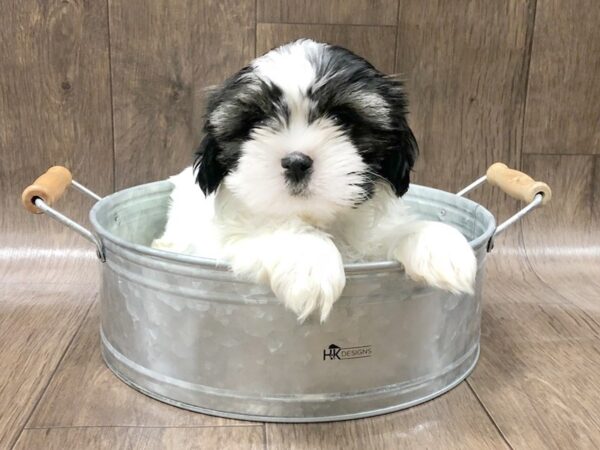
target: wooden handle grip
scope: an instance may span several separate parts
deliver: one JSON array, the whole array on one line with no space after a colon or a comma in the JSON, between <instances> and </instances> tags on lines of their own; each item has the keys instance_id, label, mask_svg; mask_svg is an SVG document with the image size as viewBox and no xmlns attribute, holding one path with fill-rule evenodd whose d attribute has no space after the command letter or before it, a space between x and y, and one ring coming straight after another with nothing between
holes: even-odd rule
<instances>
[{"instance_id":1,"label":"wooden handle grip","mask_svg":"<svg viewBox=\"0 0 600 450\"><path fill-rule=\"evenodd\" d=\"M62 195L72 180L72 176L69 170L61 166L54 166L35 180L34 183L27 187L22 194L22 203L27 211L38 214L43 212L37 208L33 202L36 197L41 198L46 204L51 205L57 201Z\"/></svg>"},{"instance_id":2,"label":"wooden handle grip","mask_svg":"<svg viewBox=\"0 0 600 450\"><path fill-rule=\"evenodd\" d=\"M535 196L539 193L543 194L542 206L550 201L552 195L550 187L546 183L533 180L530 176L522 172L508 168L504 163L494 163L487 169L487 180L491 185L496 186L512 197L519 200L530 203L534 200Z\"/></svg>"}]
</instances>

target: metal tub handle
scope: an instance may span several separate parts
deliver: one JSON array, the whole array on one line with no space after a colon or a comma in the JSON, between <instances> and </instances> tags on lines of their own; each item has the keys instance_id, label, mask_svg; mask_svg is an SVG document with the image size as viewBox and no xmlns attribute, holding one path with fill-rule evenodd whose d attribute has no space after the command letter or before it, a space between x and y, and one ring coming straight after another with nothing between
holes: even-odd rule
<instances>
[{"instance_id":1,"label":"metal tub handle","mask_svg":"<svg viewBox=\"0 0 600 450\"><path fill-rule=\"evenodd\" d=\"M44 213L59 222L67 226L91 242L96 246L98 256L101 261L105 261L103 246L99 238L86 228L51 207L62 195L68 186L72 186L82 193L97 201L101 200L100 196L73 179L69 170L61 166L54 166L49 169L22 192L22 202L25 209L30 212L37 214ZM488 244L488 251L492 250L494 239L515 223L535 209L548 203L552 195L550 187L546 183L533 180L530 176L522 172L508 168L504 163L494 163L488 169L486 174L458 192L456 196L463 196L477 188L487 181L493 186L497 186L507 194L516 199L528 202L526 206L514 215L500 224L496 229Z\"/></svg>"},{"instance_id":2,"label":"metal tub handle","mask_svg":"<svg viewBox=\"0 0 600 450\"><path fill-rule=\"evenodd\" d=\"M54 166L49 169L24 190L21 197L22 203L25 209L30 212L36 214L44 213L59 222L67 226L95 245L98 257L103 263L105 260L103 246L99 238L86 228L51 207L54 203L58 201L68 186L72 186L84 194L90 197L96 201L101 200L100 196L74 180L69 170L61 166Z\"/></svg>"},{"instance_id":3,"label":"metal tub handle","mask_svg":"<svg viewBox=\"0 0 600 450\"><path fill-rule=\"evenodd\" d=\"M551 200L552 194L550 187L544 182L536 181L528 175L522 172L507 167L505 164L497 162L491 165L486 172L486 174L458 192L456 196L463 196L478 187L487 181L490 185L499 187L505 193L515 199L529 203L518 212L500 224L496 229L488 244L488 251L492 250L494 239L508 228L538 207L546 205Z\"/></svg>"}]
</instances>

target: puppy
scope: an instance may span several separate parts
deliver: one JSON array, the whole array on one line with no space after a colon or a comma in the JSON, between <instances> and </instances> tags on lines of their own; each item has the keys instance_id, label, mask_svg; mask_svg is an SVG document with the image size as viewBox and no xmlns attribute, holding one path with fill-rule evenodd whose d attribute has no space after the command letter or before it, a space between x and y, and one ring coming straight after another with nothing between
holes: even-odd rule
<instances>
[{"instance_id":1,"label":"puppy","mask_svg":"<svg viewBox=\"0 0 600 450\"><path fill-rule=\"evenodd\" d=\"M403 264L407 275L413 279L451 292L472 294L477 262L464 236L455 229L441 223L420 220L412 216L400 197L408 190L410 173L418 153L417 143L406 121L407 100L401 83L385 76L364 59L344 48L303 39L275 49L253 61L226 82L209 100L204 128L205 136L199 147L194 165L171 179L173 185L168 222L163 236L153 242L153 247L228 261L236 275L255 282L268 284L279 299L303 321L317 309L323 322L345 286L344 262L393 259Z\"/></svg>"}]
</instances>

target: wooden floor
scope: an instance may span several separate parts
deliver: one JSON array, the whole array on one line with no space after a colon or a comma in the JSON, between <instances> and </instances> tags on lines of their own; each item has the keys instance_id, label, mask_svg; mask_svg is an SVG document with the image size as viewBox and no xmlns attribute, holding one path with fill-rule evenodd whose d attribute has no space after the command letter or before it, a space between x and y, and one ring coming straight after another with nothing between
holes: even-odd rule
<instances>
[{"instance_id":1,"label":"wooden floor","mask_svg":"<svg viewBox=\"0 0 600 450\"><path fill-rule=\"evenodd\" d=\"M559 257L543 259L518 246L511 250L508 246L489 255L483 312L481 360L468 380L442 397L411 409L379 417L338 423L302 425L261 424L222 419L189 412L157 402L133 390L114 377L104 365L99 352L97 263L90 257L78 260L39 257L36 262L21 260L21 271L14 260L0 264L2 275L0 299L0 449L83 449L248 448L273 449L458 448L577 449L600 448L600 282L597 262L593 260L564 264ZM23 275L33 269L42 281L33 283Z\"/></svg>"}]
</instances>

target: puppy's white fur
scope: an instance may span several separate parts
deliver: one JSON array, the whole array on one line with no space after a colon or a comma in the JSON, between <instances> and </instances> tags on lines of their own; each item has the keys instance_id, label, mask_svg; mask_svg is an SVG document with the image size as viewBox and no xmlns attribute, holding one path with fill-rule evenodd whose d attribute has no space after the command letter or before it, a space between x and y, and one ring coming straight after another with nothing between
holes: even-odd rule
<instances>
[{"instance_id":1,"label":"puppy's white fur","mask_svg":"<svg viewBox=\"0 0 600 450\"><path fill-rule=\"evenodd\" d=\"M357 83L351 66L358 61L347 54L310 40L301 40L274 50L252 62L249 70L240 72L238 82L246 86L233 101L217 103L208 113L209 129L220 136L226 134L239 109L264 94L264 86L274 86L282 93L274 109L275 113L254 127L239 145L239 153L228 153L236 162L227 166L227 173L216 192L206 197L195 182L195 174L190 167L170 180L174 184L167 226L163 236L153 242L153 247L228 261L237 275L256 282L269 284L279 299L303 321L314 310L320 310L321 320L325 320L345 286L344 261L360 261L392 258L402 263L411 278L453 292L472 293L476 269L476 259L465 238L456 230L444 224L417 220L384 180L367 189L365 185L380 177L366 162L345 128L327 111L312 118L320 90L328 86L337 86L345 104L350 104L356 114L375 122L380 130L392 130L392 104L376 89L365 89L365 84ZM299 191L292 191L282 167L282 158L293 152L303 153L312 159L311 175ZM238 148L236 143L225 142L225 149ZM363 64L362 73L374 73ZM348 58L348 63L339 64L339 58ZM400 91L388 91L395 95Z\"/></svg>"},{"instance_id":2,"label":"puppy's white fur","mask_svg":"<svg viewBox=\"0 0 600 450\"><path fill-rule=\"evenodd\" d=\"M476 269L476 259L467 241L461 233L452 227L442 223L419 220L410 214L404 201L396 197L385 184L379 184L373 198L354 209L345 210L323 228L317 227L300 218L273 217L266 221L234 196L225 184L215 194L205 197L195 183L195 177L191 167L170 179L174 186L171 198L169 217L163 236L152 243L153 247L173 251L193 254L229 262L235 275L258 283L269 284L278 298L302 320L316 310L320 310L321 321L325 320L345 286L344 262L364 261L391 258L402 263L408 276L415 280L455 293L472 293Z\"/></svg>"},{"instance_id":3,"label":"puppy's white fur","mask_svg":"<svg viewBox=\"0 0 600 450\"><path fill-rule=\"evenodd\" d=\"M294 113L288 127L280 131L260 129L255 132L252 139L242 144L242 153L235 171L225 178L225 185L248 208L263 214L263 217L307 217L312 224L323 226L334 220L339 212L362 200L365 194L360 185L362 181L362 174L367 168L346 135L341 132L329 119L320 119L310 124L306 124L306 119L293 120ZM309 185L304 195L292 196L287 194L286 180L282 176L281 160L286 154L299 150L313 159L313 171Z\"/></svg>"}]
</instances>

